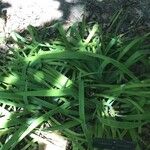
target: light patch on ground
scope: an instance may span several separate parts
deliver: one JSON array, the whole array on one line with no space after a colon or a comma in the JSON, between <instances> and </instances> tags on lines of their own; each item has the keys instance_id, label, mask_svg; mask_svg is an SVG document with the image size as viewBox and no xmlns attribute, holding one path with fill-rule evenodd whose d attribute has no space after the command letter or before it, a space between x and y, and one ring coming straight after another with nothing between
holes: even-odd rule
<instances>
[{"instance_id":1,"label":"light patch on ground","mask_svg":"<svg viewBox=\"0 0 150 150\"><path fill-rule=\"evenodd\" d=\"M13 0L5 0L5 2L9 1L7 2L11 5L8 9L7 7L7 12L5 30L6 32L10 32L12 30L20 30L24 29L30 24L34 26L39 26L46 22L49 22L55 19L57 19L61 18L63 14L62 13L59 9L60 4L58 1L52 0Z\"/></svg>"},{"instance_id":2,"label":"light patch on ground","mask_svg":"<svg viewBox=\"0 0 150 150\"><path fill-rule=\"evenodd\" d=\"M29 136L31 137L36 141L38 142L39 146L39 150L66 150L68 142L64 137L60 135L53 132L41 132L40 135L38 135L33 133Z\"/></svg>"},{"instance_id":3,"label":"light patch on ground","mask_svg":"<svg viewBox=\"0 0 150 150\"><path fill-rule=\"evenodd\" d=\"M41 26L48 22L52 22L53 20L57 20L62 19L63 16L65 12L63 12L62 6L62 2L65 4L69 4L65 7L70 6L72 5L70 4L75 4L75 1L71 0L67 1L57 0L2 0L2 2L11 4L10 5L10 7L6 8L7 14L6 12L5 24L0 22L1 24L0 29L0 33L4 28L5 33L9 33L14 30L20 31L26 29L27 26L30 25L37 26ZM69 16L68 18L70 22L70 18L74 20L76 20L79 18L81 18L83 11L83 7L80 6L80 5L76 5L78 6L70 7L70 13L71 17ZM77 1L79 0L75 0Z\"/></svg>"}]
</instances>

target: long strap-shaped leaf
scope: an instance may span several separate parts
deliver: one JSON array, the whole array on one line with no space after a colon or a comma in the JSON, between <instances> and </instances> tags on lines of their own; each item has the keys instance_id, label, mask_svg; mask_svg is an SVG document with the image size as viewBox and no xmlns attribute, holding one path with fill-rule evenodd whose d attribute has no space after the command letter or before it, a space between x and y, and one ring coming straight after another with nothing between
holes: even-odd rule
<instances>
[{"instance_id":1,"label":"long strap-shaped leaf","mask_svg":"<svg viewBox=\"0 0 150 150\"><path fill-rule=\"evenodd\" d=\"M33 62L34 64L39 62L42 59L54 59L63 60L61 59L68 60L75 59L80 60L84 60L88 61L93 58L97 58L98 59L107 61L111 64L112 64L124 73L126 74L134 80L138 80L136 76L123 64L118 61L115 60L111 58L106 56L93 53L89 52L84 52L76 51L78 52L62 51L59 51L55 52L46 52L44 55L44 53L40 55L36 56L29 57L25 59L26 62L30 61L32 65Z\"/></svg>"},{"instance_id":2,"label":"long strap-shaped leaf","mask_svg":"<svg viewBox=\"0 0 150 150\"><path fill-rule=\"evenodd\" d=\"M22 96L26 95L27 96L41 96L56 97L68 96L72 96L76 93L75 92L73 88L65 88L63 89L49 89L41 90L33 91L21 92L17 92L15 93Z\"/></svg>"},{"instance_id":3,"label":"long strap-shaped leaf","mask_svg":"<svg viewBox=\"0 0 150 150\"><path fill-rule=\"evenodd\" d=\"M117 121L113 119L109 118L103 119L105 118L100 117L102 118L99 118L99 119L102 123L103 124L110 127L124 129L131 129L139 127L145 124L147 123L145 122L141 123L137 122L130 122L124 121L120 122L122 121Z\"/></svg>"},{"instance_id":4,"label":"long strap-shaped leaf","mask_svg":"<svg viewBox=\"0 0 150 150\"><path fill-rule=\"evenodd\" d=\"M20 141L32 131L43 122L48 120L49 119L49 115L50 116L57 112L58 108L56 109L55 109L51 111L50 111L43 115L38 118L31 119L33 120L29 123L25 123L25 125L23 122L23 124L13 135L2 148L1 150L9 150L10 148L14 148Z\"/></svg>"}]
</instances>

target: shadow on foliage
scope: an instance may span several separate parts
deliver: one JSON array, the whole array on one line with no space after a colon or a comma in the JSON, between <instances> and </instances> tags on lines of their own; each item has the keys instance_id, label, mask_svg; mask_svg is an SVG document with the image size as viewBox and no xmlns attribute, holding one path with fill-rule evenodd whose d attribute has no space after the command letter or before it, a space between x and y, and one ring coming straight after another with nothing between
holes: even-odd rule
<instances>
[{"instance_id":1,"label":"shadow on foliage","mask_svg":"<svg viewBox=\"0 0 150 150\"><path fill-rule=\"evenodd\" d=\"M0 116L5 121L1 123L2 132L0 136L2 145L6 142L7 146L5 145L2 150L5 150L11 147L15 147L19 142L20 149L28 144L31 139L29 137L31 132L34 133L41 123L49 130L53 131L58 130L63 133L63 135L70 137L70 141L73 141L75 145L79 146L83 150L85 145L81 145L84 141L85 135L89 133L81 120L84 114L84 110L78 110L80 105L77 92L78 88L78 85L71 85L76 83L82 86L78 89L81 90L81 101L84 96L83 81L78 83L80 72L85 71L92 81L104 82L106 80L100 80L92 73L95 73L99 65L98 59L90 60L82 60L78 63L78 58L75 60L69 58L67 61L63 61L66 55L61 56L53 54L48 60L47 57L46 52L57 49L66 49L65 45L66 40L63 36L63 31L59 28L62 34L58 36L61 40L56 39L58 32L48 24L43 27L32 28L30 25L27 30L22 33L26 38L22 37L17 34L12 35L16 41L16 48L9 47L13 53L8 56L9 64L5 63L4 66L0 66L0 78L1 88L0 97L1 95L0 105L3 109ZM86 122L88 122L89 127L93 125L94 129L89 131L96 137L100 133L97 131L103 129L101 121L98 118L103 105L102 101L108 99L107 95L103 96L103 92L107 94L109 87L98 88L98 93L102 93L102 97L98 99L94 98L96 90L91 91L91 84L88 92L87 90L85 94L86 105L85 109L86 117ZM71 6L68 2L59 0L61 4L60 9L64 12L63 20L68 19L69 17ZM99 6L105 2L98 2L97 7L94 7L94 3L87 7L87 12L92 11L97 8L97 11L95 15L101 13L102 6ZM105 128L106 134L104 137L110 137L111 133L110 129L107 125ZM77 41L72 47L80 47L81 41ZM22 142L20 137L26 138L26 143ZM72 34L71 38L75 41L77 37ZM77 33L75 26L72 30L72 33ZM122 87L118 84L109 90L118 87ZM114 67L111 63L112 67L108 67L114 71ZM106 48L114 50L112 46ZM112 95L111 99L117 100ZM49 24L55 25L55 21ZM105 60L102 66L105 67ZM97 66L92 65L93 61ZM31 35L28 37L27 31ZM27 39L32 37L32 41ZM120 78L124 78L122 73ZM104 69L100 67L100 71ZM107 78L111 75L107 74ZM128 123L132 126L132 122ZM97 133L95 135L94 128ZM121 72L119 71L114 76ZM124 102L126 105L126 98ZM42 54L46 53L43 57ZM7 142L6 138L10 141ZM71 96L75 94L75 97ZM122 62L124 63L126 59Z\"/></svg>"}]
</instances>

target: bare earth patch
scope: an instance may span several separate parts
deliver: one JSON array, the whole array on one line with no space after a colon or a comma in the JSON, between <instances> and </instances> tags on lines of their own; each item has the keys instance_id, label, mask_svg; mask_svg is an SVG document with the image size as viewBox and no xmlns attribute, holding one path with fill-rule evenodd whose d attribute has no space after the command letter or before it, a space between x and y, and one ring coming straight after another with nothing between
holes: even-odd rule
<instances>
[{"instance_id":1,"label":"bare earth patch","mask_svg":"<svg viewBox=\"0 0 150 150\"><path fill-rule=\"evenodd\" d=\"M4 6L1 11L3 12L3 15L1 20L0 21L0 29L1 33L3 30L5 33L9 33L14 30L20 31L26 29L27 26L30 25L36 26L41 26L48 22L52 22L54 20L62 20L65 18L66 21L76 21L76 19L80 19L83 12L83 8L82 5L74 5L77 4L77 1L73 0L64 1L64 2L61 0L18 0L2 0L2 2ZM5 9L5 5L7 6ZM66 8L64 8L65 6L66 4Z\"/></svg>"}]
</instances>

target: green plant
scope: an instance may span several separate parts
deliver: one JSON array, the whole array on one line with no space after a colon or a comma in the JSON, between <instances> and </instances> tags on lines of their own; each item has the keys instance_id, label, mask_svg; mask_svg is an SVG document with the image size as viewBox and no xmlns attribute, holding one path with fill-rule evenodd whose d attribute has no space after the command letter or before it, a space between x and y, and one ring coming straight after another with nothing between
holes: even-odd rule
<instances>
[{"instance_id":1,"label":"green plant","mask_svg":"<svg viewBox=\"0 0 150 150\"><path fill-rule=\"evenodd\" d=\"M38 35L36 29L30 26L28 29L32 37L31 41L15 33L11 34L15 45L11 50L7 64L1 67L0 78L1 85L0 88L0 108L1 112L0 137L1 150L15 149L16 145L21 141L28 138L31 133L38 131L58 131L72 143L73 150L80 149L93 149L93 138L98 137L120 139L132 139L137 145L137 149L140 149L141 145L144 141L140 135L144 125L148 124L150 120L149 108L150 87L149 68L150 62L149 58L150 50L150 46L147 41L150 37L149 33L141 37L135 37L131 39L124 37L124 34L120 35L103 32L99 25L95 23L86 23L83 19L83 22L72 25L66 32L63 28L61 24L56 24L54 28L58 29L59 33L55 38L51 38L48 42L44 42ZM30 142L27 147L24 143L22 148L26 149L34 143Z\"/></svg>"}]
</instances>

